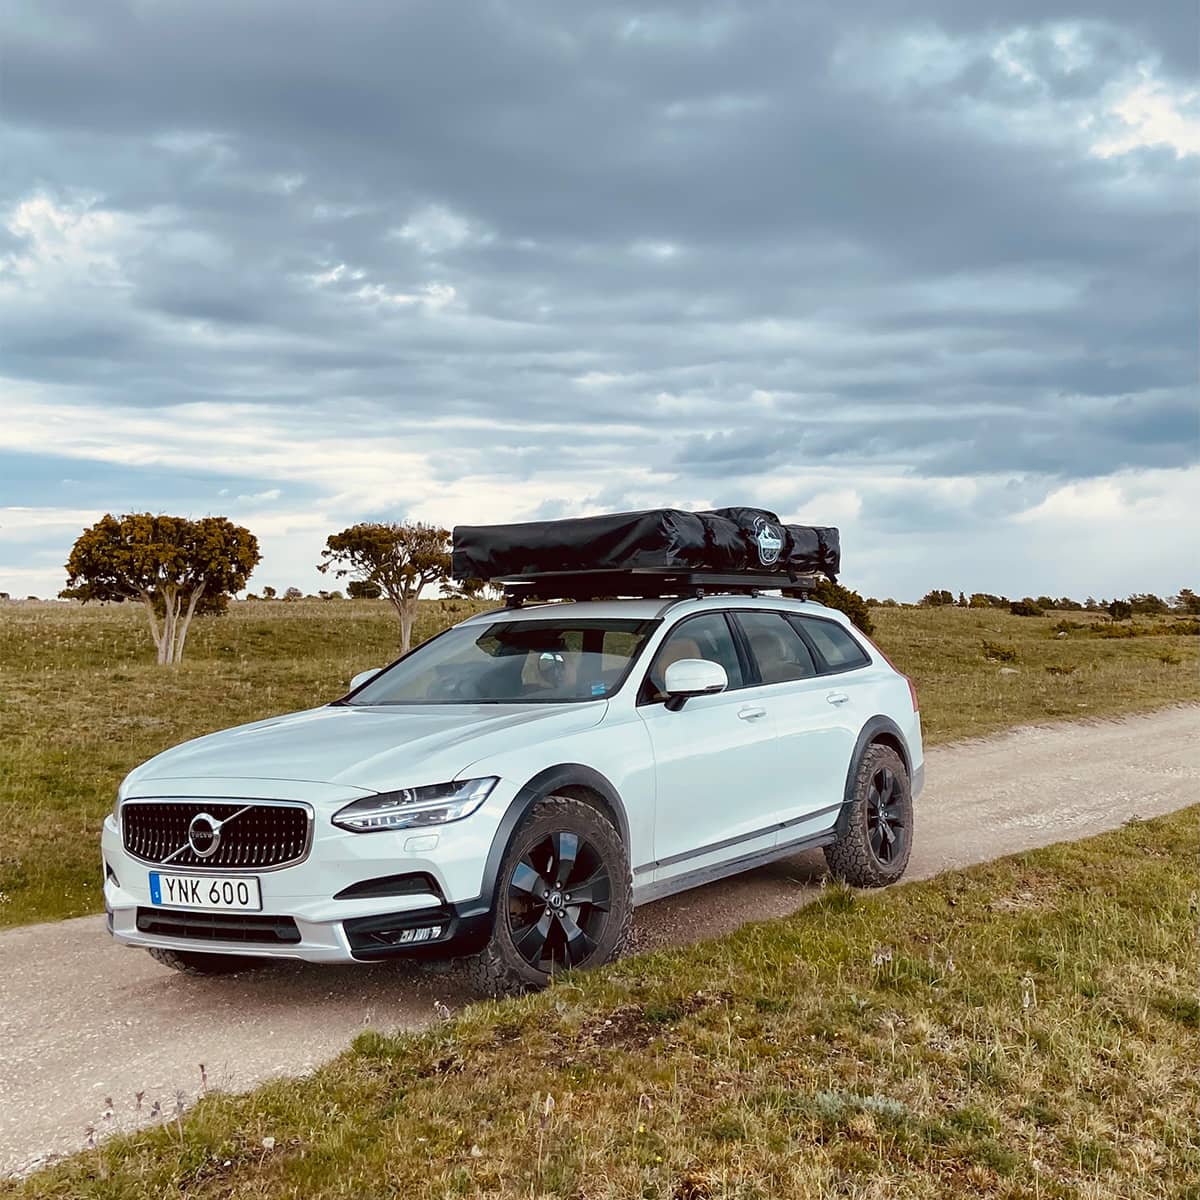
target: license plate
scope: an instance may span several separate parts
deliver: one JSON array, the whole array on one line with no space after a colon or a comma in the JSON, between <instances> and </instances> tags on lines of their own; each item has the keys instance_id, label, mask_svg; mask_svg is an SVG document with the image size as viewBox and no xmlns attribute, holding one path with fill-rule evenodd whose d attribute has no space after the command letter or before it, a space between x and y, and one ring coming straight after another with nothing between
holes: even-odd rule
<instances>
[{"instance_id":1,"label":"license plate","mask_svg":"<svg viewBox=\"0 0 1200 1200\"><path fill-rule=\"evenodd\" d=\"M260 880L252 877L202 877L149 872L149 879L151 904L157 906L222 911L262 911Z\"/></svg>"}]
</instances>

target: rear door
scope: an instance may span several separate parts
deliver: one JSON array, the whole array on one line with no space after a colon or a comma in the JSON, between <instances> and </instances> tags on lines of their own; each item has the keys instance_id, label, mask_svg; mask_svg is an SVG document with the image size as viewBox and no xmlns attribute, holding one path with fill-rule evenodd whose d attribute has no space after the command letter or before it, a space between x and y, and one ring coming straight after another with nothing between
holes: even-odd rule
<instances>
[{"instance_id":1,"label":"rear door","mask_svg":"<svg viewBox=\"0 0 1200 1200\"><path fill-rule=\"evenodd\" d=\"M727 613L709 612L686 618L672 629L656 652L643 684L638 710L653 746L656 786L654 861L639 865L660 881L775 845L774 814L778 807L779 770L774 705L765 688L757 685L749 674ZM662 689L666 665L684 658L700 658L721 663L729 677L729 687L724 693L690 698L680 711L668 711Z\"/></svg>"},{"instance_id":2,"label":"rear door","mask_svg":"<svg viewBox=\"0 0 1200 1200\"><path fill-rule=\"evenodd\" d=\"M833 823L842 802L847 773L862 720L851 673L836 672L820 651L818 639L807 636L795 617L777 610L737 611L736 618L775 717L782 775L786 780L774 817L782 826L780 842L823 830ZM816 626L832 626L836 632L826 637L826 642L843 631L832 622L814 620ZM861 666L870 663L864 653Z\"/></svg>"}]
</instances>

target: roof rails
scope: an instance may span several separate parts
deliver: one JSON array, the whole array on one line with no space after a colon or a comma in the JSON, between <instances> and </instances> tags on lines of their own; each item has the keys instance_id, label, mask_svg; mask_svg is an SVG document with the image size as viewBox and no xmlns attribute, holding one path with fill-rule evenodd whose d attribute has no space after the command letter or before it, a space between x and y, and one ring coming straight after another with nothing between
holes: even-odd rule
<instances>
[{"instance_id":1,"label":"roof rails","mask_svg":"<svg viewBox=\"0 0 1200 1200\"><path fill-rule=\"evenodd\" d=\"M783 572L772 574L739 574L659 568L632 568L623 570L599 570L548 572L498 578L492 582L503 585L506 607L520 607L525 601L582 600L625 598L699 598L713 594L756 595L765 591L777 590L788 596L805 599L823 577L817 574L792 576Z\"/></svg>"}]
</instances>

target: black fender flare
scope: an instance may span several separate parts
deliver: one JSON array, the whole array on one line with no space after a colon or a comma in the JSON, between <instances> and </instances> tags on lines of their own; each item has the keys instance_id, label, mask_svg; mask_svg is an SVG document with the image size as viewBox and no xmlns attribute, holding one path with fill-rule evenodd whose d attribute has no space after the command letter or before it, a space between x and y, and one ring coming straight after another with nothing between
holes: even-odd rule
<instances>
[{"instance_id":1,"label":"black fender flare","mask_svg":"<svg viewBox=\"0 0 1200 1200\"><path fill-rule=\"evenodd\" d=\"M500 866L520 823L529 811L539 800L569 788L584 788L599 796L613 816L619 834L628 852L629 842L628 819L624 804L616 788L604 775L585 765L576 763L564 763L544 769L523 785L507 808L494 835L485 864L479 898L458 907L462 915L473 918L491 914L494 906Z\"/></svg>"},{"instance_id":2,"label":"black fender flare","mask_svg":"<svg viewBox=\"0 0 1200 1200\"><path fill-rule=\"evenodd\" d=\"M861 729L851 756L843 793L843 800L835 827L835 833L839 838L844 834L849 817L854 786L860 763L868 747L882 734L889 735L887 740L896 742L911 783L912 775L911 753L903 733L894 721L882 714L869 719Z\"/></svg>"}]
</instances>

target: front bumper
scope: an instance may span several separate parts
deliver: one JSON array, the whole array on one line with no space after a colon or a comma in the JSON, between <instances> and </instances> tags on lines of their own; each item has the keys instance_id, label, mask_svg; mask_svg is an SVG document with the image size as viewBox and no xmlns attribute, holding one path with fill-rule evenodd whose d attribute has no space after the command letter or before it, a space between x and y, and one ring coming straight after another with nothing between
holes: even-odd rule
<instances>
[{"instance_id":1,"label":"front bumper","mask_svg":"<svg viewBox=\"0 0 1200 1200\"><path fill-rule=\"evenodd\" d=\"M205 878L238 876L242 871L179 869L148 863L125 852L117 823L111 815L104 822L101 840L108 928L115 939L127 945L316 962L366 962L400 956L451 957L476 950L490 931L490 897L482 897L484 868L500 815L510 796L494 796L471 818L435 829L359 834L339 829L318 807L310 849L302 861L282 868L244 872L260 880L262 912L211 918L207 912L151 904L149 874L154 870ZM338 894L359 884L394 877L407 877L388 894L357 895L337 900ZM437 930L437 935L419 942L406 940L403 930Z\"/></svg>"}]
</instances>

